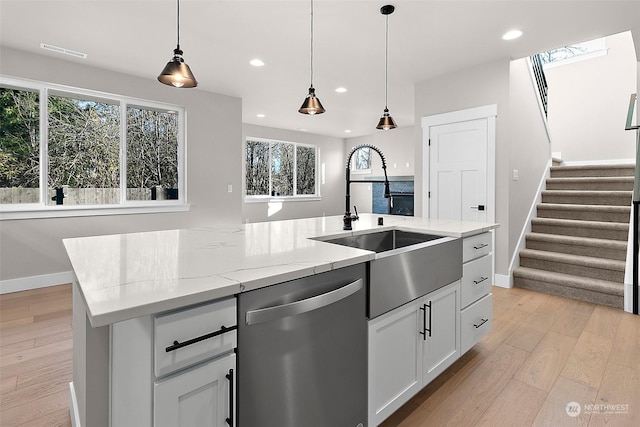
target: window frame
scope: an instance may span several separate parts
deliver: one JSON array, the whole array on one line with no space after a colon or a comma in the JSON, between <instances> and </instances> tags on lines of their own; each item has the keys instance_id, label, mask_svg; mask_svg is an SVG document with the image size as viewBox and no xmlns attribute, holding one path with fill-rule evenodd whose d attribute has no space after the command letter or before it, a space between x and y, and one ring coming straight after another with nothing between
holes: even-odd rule
<instances>
[{"instance_id":1,"label":"window frame","mask_svg":"<svg viewBox=\"0 0 640 427\"><path fill-rule=\"evenodd\" d=\"M188 211L190 207L187 201L186 138L186 112L185 107L103 92L44 82L30 80L0 75L0 87L17 90L34 91L39 92L39 125L40 129L39 154L40 169L39 174L39 195L40 199L38 203L0 204L0 220L14 219L45 218L153 213ZM120 133L119 150L120 174L120 198L118 203L103 205L99 204L85 205L47 205L48 189L48 100L49 94L77 99L83 97L89 100L98 100L119 106ZM126 190L127 186L126 176L127 124L127 107L144 108L163 111L175 111L178 115L177 155L178 165L178 199L145 201L135 200L127 200Z\"/></svg>"},{"instance_id":2,"label":"window frame","mask_svg":"<svg viewBox=\"0 0 640 427\"><path fill-rule=\"evenodd\" d=\"M319 172L320 158L320 147L313 144L280 140L269 138L254 137L248 136L244 139L242 163L243 161L243 198L245 203L255 203L297 201L317 201L321 200L320 171ZM293 145L294 160L293 171L294 169L292 187L294 191L293 195L286 196L258 195L247 195L246 171L247 173L246 153L248 141L254 142L267 143L270 145L268 162L269 166L269 191L272 187L272 179L271 175L272 171L272 157L271 144L288 144ZM315 149L315 194L310 195L301 195L297 194L297 146L308 147Z\"/></svg>"}]
</instances>

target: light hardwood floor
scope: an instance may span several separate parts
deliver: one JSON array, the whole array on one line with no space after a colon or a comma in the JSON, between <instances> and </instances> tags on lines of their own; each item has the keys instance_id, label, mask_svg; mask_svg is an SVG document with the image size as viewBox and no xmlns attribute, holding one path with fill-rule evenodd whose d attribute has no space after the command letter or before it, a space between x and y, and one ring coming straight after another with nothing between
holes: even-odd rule
<instances>
[{"instance_id":1,"label":"light hardwood floor","mask_svg":"<svg viewBox=\"0 0 640 427\"><path fill-rule=\"evenodd\" d=\"M490 334L384 423L384 427L418 427L450 425L467 426L640 426L640 317L615 309L519 289L494 288L494 329ZM0 296L0 426L70 426L68 407L68 384L71 380L71 290L69 285L54 287ZM566 408L569 402L579 403L581 411L577 417L568 416Z\"/></svg>"}]
</instances>

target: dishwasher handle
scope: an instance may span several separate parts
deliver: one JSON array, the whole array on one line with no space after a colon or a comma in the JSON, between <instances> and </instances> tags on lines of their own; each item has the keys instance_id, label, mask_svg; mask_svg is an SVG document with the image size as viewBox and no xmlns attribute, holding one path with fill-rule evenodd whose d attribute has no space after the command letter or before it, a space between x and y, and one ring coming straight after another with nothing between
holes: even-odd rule
<instances>
[{"instance_id":1,"label":"dishwasher handle","mask_svg":"<svg viewBox=\"0 0 640 427\"><path fill-rule=\"evenodd\" d=\"M346 298L364 288L364 280L361 278L344 286L329 292L305 299L281 305L253 310L246 311L246 325L253 325L307 312L327 306Z\"/></svg>"}]
</instances>

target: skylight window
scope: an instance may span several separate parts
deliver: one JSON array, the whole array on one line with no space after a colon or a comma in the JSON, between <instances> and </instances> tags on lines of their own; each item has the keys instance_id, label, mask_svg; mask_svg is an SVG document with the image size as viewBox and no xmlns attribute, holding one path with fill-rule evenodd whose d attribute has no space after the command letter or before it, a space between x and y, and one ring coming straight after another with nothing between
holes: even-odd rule
<instances>
[{"instance_id":1,"label":"skylight window","mask_svg":"<svg viewBox=\"0 0 640 427\"><path fill-rule=\"evenodd\" d=\"M605 40L603 38L593 40L566 46L541 53L540 56L542 62L545 67L556 66L604 55L606 55Z\"/></svg>"}]
</instances>

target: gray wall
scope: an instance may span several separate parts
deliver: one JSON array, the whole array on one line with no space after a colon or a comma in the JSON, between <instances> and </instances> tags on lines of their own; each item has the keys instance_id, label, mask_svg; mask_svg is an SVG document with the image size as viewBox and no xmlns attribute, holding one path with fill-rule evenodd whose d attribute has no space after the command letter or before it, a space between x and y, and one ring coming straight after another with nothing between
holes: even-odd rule
<instances>
[{"instance_id":1,"label":"gray wall","mask_svg":"<svg viewBox=\"0 0 640 427\"><path fill-rule=\"evenodd\" d=\"M242 144L242 129L241 100L196 89L181 90L162 85L151 75L145 79L85 66L78 61L63 61L47 56L36 55L5 48L0 51L0 74L129 96L142 99L184 106L187 112L187 166L188 198L191 208L189 212L37 219L0 220L0 280L4 280L70 271L71 267L62 244L62 239L71 237L211 225L220 223L239 224L242 213L241 184ZM227 193L227 184L233 185L234 193Z\"/></svg>"},{"instance_id":2,"label":"gray wall","mask_svg":"<svg viewBox=\"0 0 640 427\"><path fill-rule=\"evenodd\" d=\"M578 161L628 159L635 157L635 135L631 132L625 132L624 125L628 109L629 95L637 92L637 62L631 32L605 37L606 55L565 64L544 68L549 86L549 125L552 137L552 147L554 152L562 152L562 161Z\"/></svg>"},{"instance_id":3,"label":"gray wall","mask_svg":"<svg viewBox=\"0 0 640 427\"><path fill-rule=\"evenodd\" d=\"M415 92L415 114L416 126L421 126L422 117L493 104L498 104L498 113L496 123L496 220L500 225L495 234L496 243L495 252L496 274L507 274L509 258L508 248L509 216L510 145L514 142L510 137L509 86L509 60L502 60L481 65L418 83ZM422 186L423 173L427 173L416 167L416 215L422 215L422 198L426 191ZM420 128L415 134L416 159L422 159L422 131Z\"/></svg>"},{"instance_id":4,"label":"gray wall","mask_svg":"<svg viewBox=\"0 0 640 427\"><path fill-rule=\"evenodd\" d=\"M247 136L316 145L320 150L319 179L321 200L305 201L285 201L280 204L276 202L271 204L272 209L278 211L270 215L268 202L243 202L242 209L242 217L244 222L259 222L343 214L344 192L344 140L339 138L253 125L245 124L241 127L243 132L241 145L242 147ZM240 164L244 165L244 156Z\"/></svg>"},{"instance_id":5,"label":"gray wall","mask_svg":"<svg viewBox=\"0 0 640 427\"><path fill-rule=\"evenodd\" d=\"M538 101L536 89L531 80L528 61L523 59L510 62L510 130L509 147L510 151L509 166L512 175L514 169L518 171L518 180L514 181L511 175L507 176L509 184L509 225L508 252L510 261L518 247L518 242L523 229L528 223L529 210L537 195L537 190L544 175L551 156L551 143L548 136Z\"/></svg>"}]
</instances>

